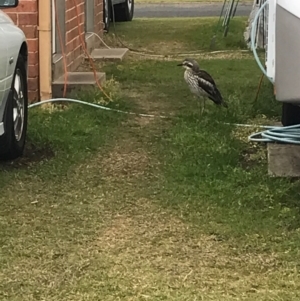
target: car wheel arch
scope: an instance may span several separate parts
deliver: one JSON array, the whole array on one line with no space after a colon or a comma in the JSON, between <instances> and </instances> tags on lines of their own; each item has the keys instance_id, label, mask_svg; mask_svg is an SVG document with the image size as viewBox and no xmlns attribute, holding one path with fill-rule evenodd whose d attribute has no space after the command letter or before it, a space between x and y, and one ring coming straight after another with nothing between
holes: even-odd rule
<instances>
[{"instance_id":1,"label":"car wheel arch","mask_svg":"<svg viewBox=\"0 0 300 301\"><path fill-rule=\"evenodd\" d=\"M27 70L28 58L28 46L26 42L23 42L20 48L19 54L22 55L23 58L26 63L26 68Z\"/></svg>"}]
</instances>

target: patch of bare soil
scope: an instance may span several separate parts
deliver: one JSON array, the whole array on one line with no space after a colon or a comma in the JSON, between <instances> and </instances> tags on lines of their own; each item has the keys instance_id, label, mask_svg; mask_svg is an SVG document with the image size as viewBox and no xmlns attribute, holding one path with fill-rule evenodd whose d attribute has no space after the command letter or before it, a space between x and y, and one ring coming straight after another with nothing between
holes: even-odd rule
<instances>
[{"instance_id":1,"label":"patch of bare soil","mask_svg":"<svg viewBox=\"0 0 300 301\"><path fill-rule=\"evenodd\" d=\"M150 116L137 116L136 121L142 126L146 126L153 122L153 121L157 121L162 119L166 119L174 115L173 111L170 107L170 103L166 101L161 101L161 99L167 99L168 95L162 93L160 94L153 92L154 87L149 86L148 88L144 86L143 93L137 89L123 89L123 93L137 104L138 108L137 110L141 113L147 115L152 115Z\"/></svg>"},{"instance_id":2,"label":"patch of bare soil","mask_svg":"<svg viewBox=\"0 0 300 301\"><path fill-rule=\"evenodd\" d=\"M12 161L2 161L1 164L1 169L19 168L26 168L36 163L51 159L55 156L55 154L51 147L46 145L47 146L41 146L37 145L30 141L27 141L23 155L23 156Z\"/></svg>"},{"instance_id":3,"label":"patch of bare soil","mask_svg":"<svg viewBox=\"0 0 300 301\"><path fill-rule=\"evenodd\" d=\"M145 298L152 298L158 294L169 300L198 300L204 296L211 298L205 300L251 300L238 297L241 296L261 296L262 300L267 296L267 288L271 287L272 279L280 274L280 267L275 256L259 254L240 254L226 242L220 242L212 235L207 235L196 232L172 214L157 207L147 199L140 199L135 202L135 206L127 206L127 212L120 213L111 221L100 235L95 243L101 254L105 256L110 264L109 279L115 279L123 289L125 294L132 294L131 300L141 300Z\"/></svg>"},{"instance_id":4,"label":"patch of bare soil","mask_svg":"<svg viewBox=\"0 0 300 301\"><path fill-rule=\"evenodd\" d=\"M221 51L205 52L201 51L203 52L190 52L192 53L187 52L183 52L179 54L173 53L175 54L169 55L171 54L159 54L144 52L131 52L128 54L128 58L132 60L141 60L148 59L168 61L181 60L187 57L192 57L196 59L214 60L215 59L229 59L227 60L251 58L251 54L247 51Z\"/></svg>"},{"instance_id":5,"label":"patch of bare soil","mask_svg":"<svg viewBox=\"0 0 300 301\"><path fill-rule=\"evenodd\" d=\"M250 147L246 150L241 153L240 156L240 163L242 167L246 170L249 170L260 164L265 163L266 163L267 157L267 149L265 145L261 145L257 147Z\"/></svg>"},{"instance_id":6,"label":"patch of bare soil","mask_svg":"<svg viewBox=\"0 0 300 301\"><path fill-rule=\"evenodd\" d=\"M256 126L256 125L261 124L272 126L279 126L277 119L271 120L271 121L264 116L259 116L254 120L244 122L247 124L253 124L253 127L242 127L238 126L233 130L232 135L235 138L248 145L247 150L240 154L240 161L239 159L241 165L244 169L249 170L253 168L259 164L265 164L267 161L267 149L266 144L262 143L249 143L248 138L251 134L261 132L263 129Z\"/></svg>"},{"instance_id":7,"label":"patch of bare soil","mask_svg":"<svg viewBox=\"0 0 300 301\"><path fill-rule=\"evenodd\" d=\"M124 146L120 147L116 146L102 161L102 168L101 168L104 173L106 177L113 177L114 179L118 178L122 178L135 177L133 178L143 177L149 165L149 156L146 151L141 148L138 148L130 150L124 151Z\"/></svg>"}]
</instances>

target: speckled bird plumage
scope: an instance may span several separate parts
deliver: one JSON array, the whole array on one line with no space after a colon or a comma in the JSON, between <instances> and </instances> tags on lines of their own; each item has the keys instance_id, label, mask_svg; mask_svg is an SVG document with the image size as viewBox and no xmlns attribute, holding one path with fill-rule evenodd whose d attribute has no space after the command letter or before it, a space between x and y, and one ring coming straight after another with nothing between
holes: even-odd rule
<instances>
[{"instance_id":1,"label":"speckled bird plumage","mask_svg":"<svg viewBox=\"0 0 300 301\"><path fill-rule=\"evenodd\" d=\"M197 62L193 59L187 58L180 64L177 66L182 66L185 68L184 77L185 80L188 85L191 92L198 97L203 99L203 106L202 113L205 106L205 99L208 98L213 101L217 105L222 105L227 108L227 105L218 89L214 80L209 73L204 70L201 70Z\"/></svg>"}]
</instances>

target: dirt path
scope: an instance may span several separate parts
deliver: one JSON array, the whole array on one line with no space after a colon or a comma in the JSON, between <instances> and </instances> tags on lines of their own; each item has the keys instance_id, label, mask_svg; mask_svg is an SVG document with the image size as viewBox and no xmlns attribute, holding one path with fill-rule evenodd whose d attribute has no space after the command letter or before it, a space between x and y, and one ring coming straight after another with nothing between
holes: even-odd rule
<instances>
[{"instance_id":1,"label":"dirt path","mask_svg":"<svg viewBox=\"0 0 300 301\"><path fill-rule=\"evenodd\" d=\"M101 294L105 300L252 300L275 300L268 290L272 285L272 280L280 276L282 268L279 264L275 255L271 256L266 254L242 253L226 242L213 235L207 235L203 231L184 221L179 216L157 204L155 193L151 187L151 183L159 174L160 163L158 159L152 156L150 144L153 137L161 133L168 123L155 119L133 118L124 124L119 137L110 151L105 157L97 156L87 165L82 165L77 172L91 184L97 173L101 179L89 193L96 194L100 186L105 196L102 200L102 209L105 214L101 216L103 225L87 248L89 254L93 254L89 273L95 274L95 279L89 279L91 286L97 286L98 269L102 267L105 271L105 281L101 285ZM164 103L159 106L149 100L146 105L149 112L156 113L166 108ZM144 107L146 103L138 103L139 107ZM97 300L96 295L88 300ZM107 287L112 289L107 291Z\"/></svg>"}]
</instances>

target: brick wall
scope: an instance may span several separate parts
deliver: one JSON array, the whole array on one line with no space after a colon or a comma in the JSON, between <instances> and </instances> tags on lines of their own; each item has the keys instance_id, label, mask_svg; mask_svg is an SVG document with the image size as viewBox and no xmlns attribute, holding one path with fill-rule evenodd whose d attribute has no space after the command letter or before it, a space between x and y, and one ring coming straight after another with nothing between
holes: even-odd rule
<instances>
[{"instance_id":1,"label":"brick wall","mask_svg":"<svg viewBox=\"0 0 300 301\"><path fill-rule=\"evenodd\" d=\"M29 67L28 76L29 80L28 84L29 94L29 100L32 102L39 100L39 73L38 34L38 0L20 0L18 8L5 10L12 19L24 32L27 38L29 50ZM72 71L77 68L82 59L83 50L82 47L78 29L77 11L73 0L65 0L65 6L66 10L65 17L65 52L67 60L68 71ZM103 32L103 0L94 0L95 6L94 30L96 33L101 35ZM90 0L76 0L79 12L79 22L83 40L85 40L85 2ZM39 0L41 4L44 0ZM64 0L56 0L60 2Z\"/></svg>"},{"instance_id":2,"label":"brick wall","mask_svg":"<svg viewBox=\"0 0 300 301\"><path fill-rule=\"evenodd\" d=\"M83 50L80 35L79 37L78 22L77 11L73 0L65 0L66 2L65 29L66 33L65 40L66 43L65 50L67 58L67 62L68 70L72 71L77 68L78 65L82 59ZM101 35L103 32L103 0L94 0L95 7L94 11L95 15L94 20L94 32ZM85 40L85 2L90 0L76 0L78 8L79 14L79 22L83 40Z\"/></svg>"},{"instance_id":3,"label":"brick wall","mask_svg":"<svg viewBox=\"0 0 300 301\"><path fill-rule=\"evenodd\" d=\"M39 68L38 64L39 60L38 53L38 33L37 29L38 23L38 7L37 0L20 0L18 7L14 9L10 9L4 10L12 19L24 32L27 38L28 43L29 57L28 83L29 95L29 99L32 101L36 101L39 96Z\"/></svg>"},{"instance_id":4,"label":"brick wall","mask_svg":"<svg viewBox=\"0 0 300 301\"><path fill-rule=\"evenodd\" d=\"M76 61L79 60L82 53L83 52L78 27L78 20L77 11L73 0L65 0L66 2L65 29L66 33L65 38L65 53L67 57L67 62L68 70L72 70L74 66L72 65L76 65ZM80 30L82 34L82 38L84 41L85 27L85 0L76 0L77 6L78 6Z\"/></svg>"},{"instance_id":5,"label":"brick wall","mask_svg":"<svg viewBox=\"0 0 300 301\"><path fill-rule=\"evenodd\" d=\"M99 34L99 33L102 34L103 32L103 0L94 0L95 2L95 20L94 18L95 23L94 27L94 31Z\"/></svg>"}]
</instances>

